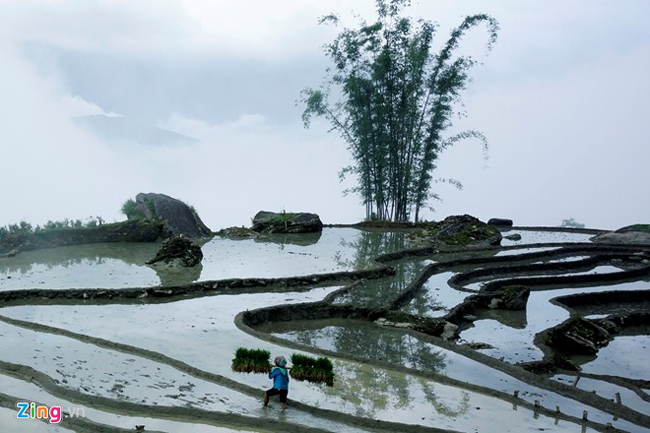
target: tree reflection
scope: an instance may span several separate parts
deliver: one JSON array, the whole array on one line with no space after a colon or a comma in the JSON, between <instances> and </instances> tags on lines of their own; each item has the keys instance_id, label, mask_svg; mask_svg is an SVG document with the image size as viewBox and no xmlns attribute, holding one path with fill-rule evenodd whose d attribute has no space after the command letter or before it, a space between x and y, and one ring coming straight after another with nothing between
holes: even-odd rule
<instances>
[{"instance_id":1,"label":"tree reflection","mask_svg":"<svg viewBox=\"0 0 650 433\"><path fill-rule=\"evenodd\" d=\"M447 364L446 355L434 346L398 329L381 327L372 323L358 320L334 319L327 320L297 321L273 324L273 334L308 346L321 348L343 354L348 353L373 361L379 361L427 372L444 374ZM328 388L326 392L339 397L358 407L359 416L371 416L377 411L395 408L409 408L413 398L413 386L421 386L423 394L438 412L446 414L454 411L439 402L432 386L426 389L419 382L408 381L411 376L362 364L347 363L336 366L335 385L333 389ZM462 410L464 406L461 402L456 412Z\"/></svg>"},{"instance_id":2,"label":"tree reflection","mask_svg":"<svg viewBox=\"0 0 650 433\"><path fill-rule=\"evenodd\" d=\"M349 363L336 363L335 368L337 375L334 387L324 389L326 394L347 402L355 407L357 416L377 418L378 412L391 412L397 410L417 410L418 403L431 405L438 414L449 417L457 417L466 413L469 409L469 394L465 391L458 391L458 401L454 407L449 406L435 391L435 383L422 378L418 378L397 372L380 369L368 365ZM419 401L417 395L422 395L425 399ZM421 392L416 392L417 387Z\"/></svg>"},{"instance_id":3,"label":"tree reflection","mask_svg":"<svg viewBox=\"0 0 650 433\"><path fill-rule=\"evenodd\" d=\"M376 265L375 259L379 256L386 253L402 250L406 248L406 240L407 232L389 231L377 231L359 230L358 235L355 240L350 240L341 239L340 243L342 247L355 251L353 258L349 259L344 259L340 255L335 257L339 266L346 268L359 270L368 268Z\"/></svg>"},{"instance_id":4,"label":"tree reflection","mask_svg":"<svg viewBox=\"0 0 650 433\"><path fill-rule=\"evenodd\" d=\"M466 391L461 391L461 398L455 410L441 402L435 391L435 384L420 377L419 381L427 399L433 406L437 412L448 417L452 417L454 418L465 414L469 409L469 404L470 400L469 395Z\"/></svg>"}]
</instances>

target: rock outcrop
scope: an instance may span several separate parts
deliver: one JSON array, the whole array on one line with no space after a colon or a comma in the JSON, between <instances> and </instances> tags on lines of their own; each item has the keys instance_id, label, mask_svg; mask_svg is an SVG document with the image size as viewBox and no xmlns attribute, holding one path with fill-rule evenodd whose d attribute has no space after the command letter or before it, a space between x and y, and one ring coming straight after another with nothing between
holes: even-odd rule
<instances>
[{"instance_id":1,"label":"rock outcrop","mask_svg":"<svg viewBox=\"0 0 650 433\"><path fill-rule=\"evenodd\" d=\"M439 222L430 223L426 225L422 233L425 238L433 242L441 242L447 245L459 246L474 245L499 245L501 241L502 236L498 229L491 225L485 223L470 215L459 215L457 216L450 216Z\"/></svg>"},{"instance_id":2,"label":"rock outcrop","mask_svg":"<svg viewBox=\"0 0 650 433\"><path fill-rule=\"evenodd\" d=\"M170 265L178 264L184 267L193 267L200 264L203 257L201 247L191 240L182 236L177 236L164 240L160 249L154 258L145 263L150 265L161 262Z\"/></svg>"},{"instance_id":3,"label":"rock outcrop","mask_svg":"<svg viewBox=\"0 0 650 433\"><path fill-rule=\"evenodd\" d=\"M622 244L645 245L650 245L650 224L636 224L634 225L624 227L612 232L603 233L591 238L592 241L598 243Z\"/></svg>"},{"instance_id":4,"label":"rock outcrop","mask_svg":"<svg viewBox=\"0 0 650 433\"><path fill-rule=\"evenodd\" d=\"M600 347L606 346L609 342L610 334L607 330L598 325L596 321L588 320L579 317L570 319L561 325L553 329L549 333L545 342L547 345L564 355L593 355L597 353Z\"/></svg>"},{"instance_id":5,"label":"rock outcrop","mask_svg":"<svg viewBox=\"0 0 650 433\"><path fill-rule=\"evenodd\" d=\"M212 232L202 221L194 209L181 201L163 194L151 193L141 193L136 196L136 215L143 218L148 221L162 224L164 233L166 237L182 235L189 238L199 238L211 236Z\"/></svg>"},{"instance_id":6,"label":"rock outcrop","mask_svg":"<svg viewBox=\"0 0 650 433\"><path fill-rule=\"evenodd\" d=\"M252 230L259 233L313 233L322 231L323 225L318 215L310 213L286 213L288 212L277 213L265 211L260 211L255 216L253 220Z\"/></svg>"}]
</instances>

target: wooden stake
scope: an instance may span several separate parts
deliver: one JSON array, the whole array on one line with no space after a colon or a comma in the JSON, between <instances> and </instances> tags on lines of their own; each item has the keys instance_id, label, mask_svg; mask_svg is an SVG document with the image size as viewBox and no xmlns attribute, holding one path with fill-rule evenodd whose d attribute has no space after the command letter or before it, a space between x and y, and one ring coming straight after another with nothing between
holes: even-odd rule
<instances>
[{"instance_id":1,"label":"wooden stake","mask_svg":"<svg viewBox=\"0 0 650 433\"><path fill-rule=\"evenodd\" d=\"M580 379L580 376L576 376L576 378L573 384L573 387L577 387L577 385Z\"/></svg>"}]
</instances>

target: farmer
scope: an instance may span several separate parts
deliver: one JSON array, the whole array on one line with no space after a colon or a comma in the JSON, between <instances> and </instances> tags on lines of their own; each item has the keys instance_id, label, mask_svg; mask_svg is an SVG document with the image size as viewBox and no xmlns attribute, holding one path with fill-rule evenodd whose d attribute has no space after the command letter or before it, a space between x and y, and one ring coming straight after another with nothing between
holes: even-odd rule
<instances>
[{"instance_id":1,"label":"farmer","mask_svg":"<svg viewBox=\"0 0 650 433\"><path fill-rule=\"evenodd\" d=\"M283 409L287 410L287 399L289 379L288 369L285 367L287 363L286 359L280 355L274 359L275 366L272 367L269 375L269 379L273 379L273 387L265 392L264 407L268 406L270 396L279 395L279 399L283 406Z\"/></svg>"}]
</instances>

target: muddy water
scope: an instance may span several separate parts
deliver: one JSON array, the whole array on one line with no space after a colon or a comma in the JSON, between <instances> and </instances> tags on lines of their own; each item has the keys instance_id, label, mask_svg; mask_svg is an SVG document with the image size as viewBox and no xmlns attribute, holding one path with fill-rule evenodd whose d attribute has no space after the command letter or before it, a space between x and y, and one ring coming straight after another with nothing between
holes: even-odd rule
<instances>
[{"instance_id":1,"label":"muddy water","mask_svg":"<svg viewBox=\"0 0 650 433\"><path fill-rule=\"evenodd\" d=\"M571 357L573 361L581 365L582 370L587 373L606 375L616 371L616 375L636 379L641 379L650 380L650 368L648 364L650 357L650 335L619 335L609 342L609 344L599 350L597 356L591 357Z\"/></svg>"},{"instance_id":2,"label":"muddy water","mask_svg":"<svg viewBox=\"0 0 650 433\"><path fill-rule=\"evenodd\" d=\"M144 265L145 261L153 257L160 244L146 243L111 243L109 244L93 244L61 247L23 252L13 258L0 258L0 289L45 288L97 287L110 288L118 288L130 286L148 286L158 284L160 280L152 269Z\"/></svg>"},{"instance_id":3,"label":"muddy water","mask_svg":"<svg viewBox=\"0 0 650 433\"><path fill-rule=\"evenodd\" d=\"M193 433L221 433L250 432L263 433L267 430L238 429L204 425L188 422L184 422L140 416L135 416L123 414L118 411L107 412L58 397L52 396L35 385L7 376L0 374L0 388L3 393L14 396L20 396L21 401L36 402L40 405L60 406L64 414L73 414L73 418L78 417L100 424L117 428L132 429L137 425L144 425L147 431L159 431ZM16 412L9 409L3 409L10 413L12 417L4 416L0 407L0 431L15 432L57 432L66 433L70 431L59 426L46 424L35 420L16 420Z\"/></svg>"},{"instance_id":4,"label":"muddy water","mask_svg":"<svg viewBox=\"0 0 650 433\"><path fill-rule=\"evenodd\" d=\"M0 427L1 431L27 433L73 433L73 431L62 427L57 424L51 424L35 419L18 420L16 417L16 411L8 408L0 407Z\"/></svg>"},{"instance_id":5,"label":"muddy water","mask_svg":"<svg viewBox=\"0 0 650 433\"><path fill-rule=\"evenodd\" d=\"M454 307L463 301L470 293L457 290L448 285L448 280L455 274L451 272L444 272L432 275L417 293L415 298L400 310L406 313L428 317L441 317L445 315Z\"/></svg>"},{"instance_id":6,"label":"muddy water","mask_svg":"<svg viewBox=\"0 0 650 433\"><path fill-rule=\"evenodd\" d=\"M42 307L29 306L3 309L2 314L62 328L155 351L183 361L208 372L220 374L259 389L260 397L263 390L269 388L270 382L264 375L235 373L230 370L231 360L237 347L262 347L271 350L273 354L286 353L286 349L276 345L269 345L239 331L234 325L234 316L241 310L282 303L303 302L319 300L338 287L316 289L307 293L294 293L224 296L196 299L167 304L130 306L125 305ZM333 421L312 416L306 412L292 411L282 414L277 406L267 410L262 409L261 398L251 397L183 374L157 362L126 354L126 360L113 361L113 352L80 343L97 351L79 355L76 341L72 340L67 344L54 344L74 351L67 356L57 352L53 358L57 361L52 367L44 366L45 360L38 366L53 374L59 374L60 369L68 380L70 375L88 377L87 383L68 382L69 387L88 386L88 392L111 396L112 386L104 382L107 374L117 374L115 382L126 387L138 386L118 393L141 399L149 396L147 401L169 406L184 405L257 417L279 417L294 424L317 427L333 431L360 431ZM322 387L304 383L293 383L290 398L295 394L304 402L311 393L313 404L318 400ZM136 370L132 368L133 362L127 362L121 370L120 365L130 358L140 364ZM76 369L78 362L89 361L84 364L85 371L78 373ZM58 341L61 337L43 334L42 339ZM239 400L229 400L233 393L240 396ZM156 381L160 375L169 376L166 380ZM8 361L16 360L22 354L15 354ZM110 360L108 370L104 366L106 359ZM142 378L141 374L150 374L152 378ZM160 396L160 400L151 397L152 393ZM112 366L120 373L111 372Z\"/></svg>"},{"instance_id":7,"label":"muddy water","mask_svg":"<svg viewBox=\"0 0 650 433\"><path fill-rule=\"evenodd\" d=\"M500 244L504 246L513 245L531 244L544 243L588 243L594 235L592 234L588 234L565 232L558 232L520 229L517 229L503 232L504 236L517 233L521 235L521 240L517 241L514 241L504 238Z\"/></svg>"},{"instance_id":8,"label":"muddy water","mask_svg":"<svg viewBox=\"0 0 650 433\"><path fill-rule=\"evenodd\" d=\"M341 287L333 286L303 292L224 295L159 304L126 305L26 306L1 309L2 315L52 326L156 352L150 356L138 356L127 348L101 347L54 333L42 333L0 322L2 345L13 350L0 352L0 360L30 365L56 379L64 387L133 404L199 408L219 413L229 412L262 419L282 420L297 426L312 426L332 431L361 431L330 417L317 416L308 411L294 410L283 412L275 405L266 411L260 408L261 399L232 387L218 385L206 379L209 372L261 391L271 384L264 375L234 373L229 366L236 347L260 347L285 356L297 351L258 339L237 329L232 320L241 311L275 305L317 301ZM36 287L127 287L237 277L277 277L373 267L376 255L406 248L404 233L367 232L339 228L325 230L320 238L301 243L293 238L236 241L216 238L203 246L205 258L201 269L175 275L141 265L156 252L157 245L104 245L68 247L22 254L11 260L0 259L0 290ZM465 431L581 431L578 425L541 416L492 396L484 395L390 369L333 358L337 378L334 387L292 381L290 398L315 407L367 418ZM271 334L343 353L353 353L407 367L443 374L455 379L511 394L515 389L526 402L540 399L545 407L561 406L564 412L579 417L584 409L589 410L590 418L606 424L612 417L572 400L526 384L489 367L395 329L382 328L366 322L351 325L349 321L294 322L267 329ZM494 343L495 349L483 351L512 361L535 359L531 343L534 333L565 320L569 312L548 302L551 298L566 293L634 287L648 288L648 282L588 289L571 289L532 293L527 313L488 312L478 318L474 327L460 334L466 340ZM362 283L336 301L379 307L406 287L431 261L423 258L395 263L396 277ZM451 272L432 277L405 310L432 317L445 313L468 294L451 289L446 282ZM171 421L133 417L128 419L166 431L229 431L201 425L192 430L166 423ZM25 382L14 379L12 385L0 375L0 388L44 399L54 397L27 393ZM100 411L92 417L107 425L123 426L121 416ZM538 232L519 242L558 242L556 233ZM162 354L200 369L192 376L170 364ZM636 365L614 365L606 368L629 368L635 376L644 369ZM619 420L614 425L632 430L643 431ZM561 241L581 242L585 240L572 234ZM4 431L2 421L7 417L0 412L0 431Z\"/></svg>"},{"instance_id":9,"label":"muddy water","mask_svg":"<svg viewBox=\"0 0 650 433\"><path fill-rule=\"evenodd\" d=\"M29 306L4 309L4 314L64 328L160 352L205 370L225 376L262 390L269 386L269 381L262 375L234 373L230 369L230 359L238 346L267 348L274 354L294 353L277 345L260 341L237 330L232 321L235 314L243 309L277 303L288 303L321 298L336 288L325 288L304 293L222 296L182 301L171 304L132 306L119 305L72 307ZM401 374L360 364L334 359L338 377L333 388L301 382L292 382L290 397L322 408L379 419L412 423L414 414L418 414L418 424L433 426L447 426L456 430L469 431L482 426L485 418L499 419L502 411L512 411L512 405L493 398ZM500 382L507 383L507 374L491 374L488 368L450 352L444 363L451 366L447 371L464 371L475 376L477 371L486 370L480 377L493 382L493 386ZM533 431L538 427L550 428L553 421L533 420L532 413L520 408L511 418L500 421L492 431L502 431L510 425L529 425L524 431ZM348 426L341 430L334 424L294 411L288 411L286 419L298 424L318 426L338 431L350 431ZM525 384L512 384L507 388L527 389ZM101 366L94 363L90 370L101 370ZM433 345L429 350L432 354L437 351ZM532 388L529 395L539 395ZM238 410L236 405L232 405L231 410ZM568 402L563 407L570 409Z\"/></svg>"},{"instance_id":10,"label":"muddy water","mask_svg":"<svg viewBox=\"0 0 650 433\"><path fill-rule=\"evenodd\" d=\"M588 392L592 392L609 399L616 399L617 392L621 397L621 402L627 406L632 408L641 413L650 413L650 402L644 400L633 391L627 388L600 380L584 377L580 377L576 384L576 376L560 375L555 375L553 380L584 390Z\"/></svg>"},{"instance_id":11,"label":"muddy water","mask_svg":"<svg viewBox=\"0 0 650 433\"><path fill-rule=\"evenodd\" d=\"M378 360L412 368L422 371L441 374L454 379L506 393L511 396L515 390L519 392L520 397L531 403L538 400L548 407L561 407L564 413L572 414L579 417L586 408L593 418L605 422L610 422L607 415L593 408L589 408L570 399L556 395L551 392L525 383L497 370L453 352L423 341L398 329L382 327L368 322L336 319L309 321L295 321L261 328L273 335L287 340L341 353L351 353L371 360ZM385 383L384 376L371 375L362 381L368 385L363 388L364 395L368 392L370 400L378 396L385 399L389 395L394 394L410 396L409 392L420 393L429 385L414 390L403 382ZM346 395L345 400L365 402L365 399ZM357 374L352 382L357 383L362 379ZM337 375L343 369L337 364ZM437 400L433 399L429 403L435 406ZM474 396L473 392L468 392L467 396ZM505 427L503 420L498 426ZM330 390L331 394L339 390Z\"/></svg>"},{"instance_id":12,"label":"muddy water","mask_svg":"<svg viewBox=\"0 0 650 433\"><path fill-rule=\"evenodd\" d=\"M485 342L495 347L491 349L483 349L482 352L497 358L503 357L506 361L514 363L541 360L543 353L533 345L533 340L536 333L557 325L569 318L570 314L566 309L549 302L551 299L573 293L577 290L581 293L592 293L611 290L642 290L650 287L650 282L635 282L608 286L574 289L559 289L544 291L532 291L528 301L526 312L520 311L489 310L479 313L472 327L462 331L460 337L468 341Z\"/></svg>"},{"instance_id":13,"label":"muddy water","mask_svg":"<svg viewBox=\"0 0 650 433\"><path fill-rule=\"evenodd\" d=\"M336 304L351 304L368 307L377 307L384 305L406 288L410 284L413 279L417 277L428 264L433 263L429 260L421 260L423 261L403 262L392 264L396 271L394 276L382 279L368 280L364 281L346 293L337 297L333 302Z\"/></svg>"},{"instance_id":14,"label":"muddy water","mask_svg":"<svg viewBox=\"0 0 650 433\"><path fill-rule=\"evenodd\" d=\"M200 267L171 272L166 266L148 266L143 264L154 256L160 245L155 243L119 243L70 246L24 252L13 258L0 258L0 290L30 288L115 288L183 284L195 281L248 277L283 277L369 268L376 265L374 258L383 253L405 249L405 232L369 232L348 228L326 228L314 242L301 245L285 235L268 236L262 239L234 240L216 237L206 243L202 247L204 258Z\"/></svg>"}]
</instances>

